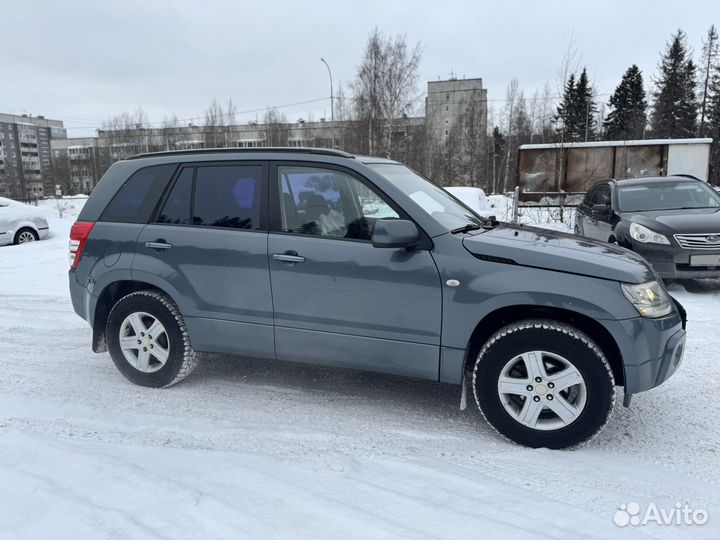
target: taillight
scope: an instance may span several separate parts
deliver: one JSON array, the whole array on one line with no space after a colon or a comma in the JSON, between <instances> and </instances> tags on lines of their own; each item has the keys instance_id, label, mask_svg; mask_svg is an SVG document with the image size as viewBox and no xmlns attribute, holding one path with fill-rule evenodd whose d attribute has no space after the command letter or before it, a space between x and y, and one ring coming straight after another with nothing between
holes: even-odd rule
<instances>
[{"instance_id":1,"label":"taillight","mask_svg":"<svg viewBox=\"0 0 720 540\"><path fill-rule=\"evenodd\" d=\"M70 232L69 249L69 261L71 269L76 269L83 251L87 239L94 225L94 222L86 222L78 221L73 224Z\"/></svg>"}]
</instances>

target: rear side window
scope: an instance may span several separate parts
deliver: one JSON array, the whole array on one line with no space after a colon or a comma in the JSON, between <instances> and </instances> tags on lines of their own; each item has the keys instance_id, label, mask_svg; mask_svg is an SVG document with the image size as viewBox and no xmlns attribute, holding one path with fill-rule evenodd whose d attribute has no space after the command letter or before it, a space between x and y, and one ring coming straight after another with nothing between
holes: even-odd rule
<instances>
[{"instance_id":1,"label":"rear side window","mask_svg":"<svg viewBox=\"0 0 720 540\"><path fill-rule=\"evenodd\" d=\"M193 210L193 224L203 226L248 229L260 229L260 209L262 176L263 168L259 165L233 165L231 166L212 166L198 167L195 185L195 190Z\"/></svg>"},{"instance_id":2,"label":"rear side window","mask_svg":"<svg viewBox=\"0 0 720 540\"><path fill-rule=\"evenodd\" d=\"M172 224L190 224L192 190L194 169L192 168L185 168L180 174L168 197L160 214L157 219L158 222Z\"/></svg>"},{"instance_id":3,"label":"rear side window","mask_svg":"<svg viewBox=\"0 0 720 540\"><path fill-rule=\"evenodd\" d=\"M144 168L134 173L119 189L100 217L101 221L136 223L146 223L155 207L159 198L173 175L176 165L172 164Z\"/></svg>"}]
</instances>

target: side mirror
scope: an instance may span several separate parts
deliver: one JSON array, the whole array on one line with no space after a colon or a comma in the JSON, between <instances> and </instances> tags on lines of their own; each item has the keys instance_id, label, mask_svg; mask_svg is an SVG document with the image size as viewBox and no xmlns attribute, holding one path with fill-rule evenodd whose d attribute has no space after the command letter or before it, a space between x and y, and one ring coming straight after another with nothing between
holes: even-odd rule
<instances>
[{"instance_id":1,"label":"side mirror","mask_svg":"<svg viewBox=\"0 0 720 540\"><path fill-rule=\"evenodd\" d=\"M411 248L418 244L420 237L419 231L414 223L408 220L390 219L381 219L375 222L371 238L373 246L377 248Z\"/></svg>"},{"instance_id":2,"label":"side mirror","mask_svg":"<svg viewBox=\"0 0 720 540\"><path fill-rule=\"evenodd\" d=\"M591 209L593 217L602 218L609 217L611 213L611 209L609 205L601 204L594 204Z\"/></svg>"}]
</instances>

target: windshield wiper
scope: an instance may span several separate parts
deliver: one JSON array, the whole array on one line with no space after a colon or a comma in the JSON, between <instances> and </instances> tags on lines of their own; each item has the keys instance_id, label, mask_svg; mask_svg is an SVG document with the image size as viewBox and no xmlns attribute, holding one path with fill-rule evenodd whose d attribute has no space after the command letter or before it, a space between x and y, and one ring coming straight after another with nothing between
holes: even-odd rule
<instances>
[{"instance_id":1,"label":"windshield wiper","mask_svg":"<svg viewBox=\"0 0 720 540\"><path fill-rule=\"evenodd\" d=\"M706 206L686 206L682 207L679 207L675 208L663 209L666 210L677 210L698 209L718 208L719 207Z\"/></svg>"},{"instance_id":2,"label":"windshield wiper","mask_svg":"<svg viewBox=\"0 0 720 540\"><path fill-rule=\"evenodd\" d=\"M470 232L468 231L480 229L484 227L484 225L480 224L469 223L465 225L464 226L453 229L449 232L453 233L451 234Z\"/></svg>"}]
</instances>

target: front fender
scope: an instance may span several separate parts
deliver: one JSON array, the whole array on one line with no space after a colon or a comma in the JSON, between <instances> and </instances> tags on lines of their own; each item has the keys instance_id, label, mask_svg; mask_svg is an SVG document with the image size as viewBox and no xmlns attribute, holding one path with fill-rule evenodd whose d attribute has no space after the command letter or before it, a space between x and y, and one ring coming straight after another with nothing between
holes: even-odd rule
<instances>
[{"instance_id":1,"label":"front fender","mask_svg":"<svg viewBox=\"0 0 720 540\"><path fill-rule=\"evenodd\" d=\"M637 312L623 294L619 282L562 272L478 259L468 253L457 238L448 235L434 239L437 246L434 253L444 286L443 303L442 346L465 349L478 322L494 311L511 306L527 305L562 309L574 312L596 320L622 320L638 317ZM460 286L452 287L445 285L449 279L460 281Z\"/></svg>"}]
</instances>

